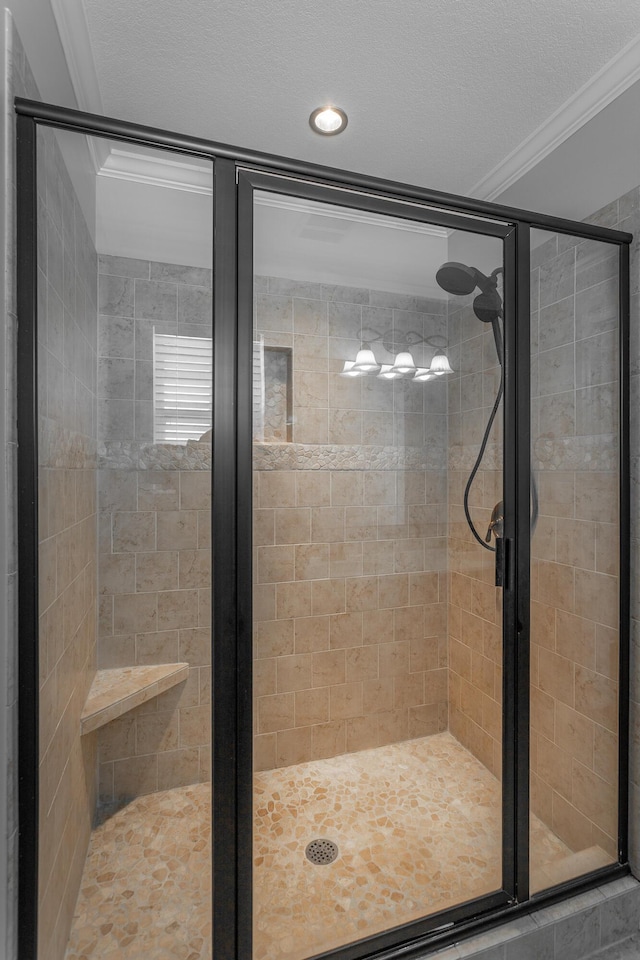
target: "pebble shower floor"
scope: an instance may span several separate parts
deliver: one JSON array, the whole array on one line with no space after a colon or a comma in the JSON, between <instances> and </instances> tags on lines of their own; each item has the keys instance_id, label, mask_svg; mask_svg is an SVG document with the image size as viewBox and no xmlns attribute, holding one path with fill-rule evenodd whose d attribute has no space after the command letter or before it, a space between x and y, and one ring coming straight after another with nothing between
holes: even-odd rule
<instances>
[{"instance_id":1,"label":"pebble shower floor","mask_svg":"<svg viewBox=\"0 0 640 960\"><path fill-rule=\"evenodd\" d=\"M255 960L299 960L498 888L500 872L500 785L493 775L447 732L429 737L256 774L254 852L255 903L254 950ZM210 785L198 784L137 798L105 821L92 834L66 960L140 960L211 960ZM536 818L532 818L532 860L537 871L548 871L572 852ZM304 856L307 843L322 836L338 844L339 856L333 863L315 865Z\"/></svg>"}]
</instances>

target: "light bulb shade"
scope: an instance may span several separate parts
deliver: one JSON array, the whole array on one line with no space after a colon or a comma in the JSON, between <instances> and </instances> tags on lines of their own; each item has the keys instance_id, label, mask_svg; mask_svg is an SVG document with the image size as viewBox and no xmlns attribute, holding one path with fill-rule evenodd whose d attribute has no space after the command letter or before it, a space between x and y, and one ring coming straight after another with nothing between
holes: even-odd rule
<instances>
[{"instance_id":1,"label":"light bulb shade","mask_svg":"<svg viewBox=\"0 0 640 960\"><path fill-rule=\"evenodd\" d=\"M424 382L434 378L435 374L431 372L428 368L418 368L411 382Z\"/></svg>"},{"instance_id":2,"label":"light bulb shade","mask_svg":"<svg viewBox=\"0 0 640 960\"><path fill-rule=\"evenodd\" d=\"M396 356L391 370L395 373L400 374L412 373L417 369L411 353L407 352L399 352Z\"/></svg>"},{"instance_id":3,"label":"light bulb shade","mask_svg":"<svg viewBox=\"0 0 640 960\"><path fill-rule=\"evenodd\" d=\"M380 371L380 366L376 360L372 350L368 348L363 348L359 350L353 365L353 370L360 373L372 373Z\"/></svg>"},{"instance_id":4,"label":"light bulb shade","mask_svg":"<svg viewBox=\"0 0 640 960\"><path fill-rule=\"evenodd\" d=\"M442 350L437 350L433 358L429 369L432 374L440 375L453 373L454 372L449 363L448 359Z\"/></svg>"},{"instance_id":5,"label":"light bulb shade","mask_svg":"<svg viewBox=\"0 0 640 960\"><path fill-rule=\"evenodd\" d=\"M362 376L363 372L359 370L354 370L354 361L345 361L344 366L340 374L341 375L347 377L355 377Z\"/></svg>"},{"instance_id":6,"label":"light bulb shade","mask_svg":"<svg viewBox=\"0 0 640 960\"><path fill-rule=\"evenodd\" d=\"M402 374L396 371L394 371L391 364L382 364L378 377L383 379L392 380L402 376Z\"/></svg>"}]
</instances>

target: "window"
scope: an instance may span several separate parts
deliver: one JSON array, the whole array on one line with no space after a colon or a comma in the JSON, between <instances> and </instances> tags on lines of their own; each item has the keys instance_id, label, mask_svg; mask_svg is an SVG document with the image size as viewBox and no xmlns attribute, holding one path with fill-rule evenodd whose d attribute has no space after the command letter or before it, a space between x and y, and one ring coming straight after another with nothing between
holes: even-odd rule
<instances>
[{"instance_id":1,"label":"window","mask_svg":"<svg viewBox=\"0 0 640 960\"><path fill-rule=\"evenodd\" d=\"M185 444L188 440L199 440L212 426L212 339L161 334L154 331L154 440L159 443Z\"/></svg>"}]
</instances>

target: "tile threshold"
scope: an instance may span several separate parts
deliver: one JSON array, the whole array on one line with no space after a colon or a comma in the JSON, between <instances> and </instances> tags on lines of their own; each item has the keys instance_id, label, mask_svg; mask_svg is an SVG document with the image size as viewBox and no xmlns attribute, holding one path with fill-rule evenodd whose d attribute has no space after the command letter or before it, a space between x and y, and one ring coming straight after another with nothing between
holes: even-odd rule
<instances>
[{"instance_id":1,"label":"tile threshold","mask_svg":"<svg viewBox=\"0 0 640 960\"><path fill-rule=\"evenodd\" d=\"M85 735L101 727L132 709L187 679L190 665L184 662L175 663L134 666L97 670L81 715L81 735Z\"/></svg>"}]
</instances>

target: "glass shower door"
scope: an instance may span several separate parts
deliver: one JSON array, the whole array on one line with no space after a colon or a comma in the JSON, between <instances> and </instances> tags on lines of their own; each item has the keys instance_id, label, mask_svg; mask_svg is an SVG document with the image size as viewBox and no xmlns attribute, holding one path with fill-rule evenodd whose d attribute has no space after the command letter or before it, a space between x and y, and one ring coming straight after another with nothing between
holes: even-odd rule
<instances>
[{"instance_id":1,"label":"glass shower door","mask_svg":"<svg viewBox=\"0 0 640 960\"><path fill-rule=\"evenodd\" d=\"M503 239L465 231L459 217L453 231L412 209L372 202L353 208L343 193L324 190L321 198L280 193L266 187L253 193L252 442L253 484L253 924L255 957L298 960L431 916L431 927L447 922L441 913L490 894L504 903L502 868L502 591L499 582L504 513L502 467Z\"/></svg>"}]
</instances>

